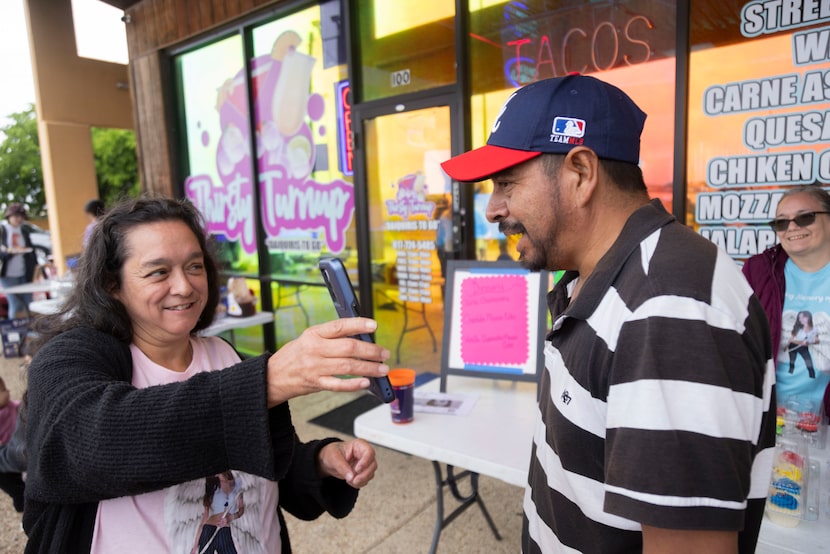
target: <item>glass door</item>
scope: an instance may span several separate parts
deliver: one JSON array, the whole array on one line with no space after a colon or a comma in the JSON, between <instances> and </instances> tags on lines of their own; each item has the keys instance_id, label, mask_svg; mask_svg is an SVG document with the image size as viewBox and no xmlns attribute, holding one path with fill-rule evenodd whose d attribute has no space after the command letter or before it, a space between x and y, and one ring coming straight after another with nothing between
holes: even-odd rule
<instances>
[{"instance_id":1,"label":"glass door","mask_svg":"<svg viewBox=\"0 0 830 554\"><path fill-rule=\"evenodd\" d=\"M451 146L450 107L437 106L363 119L368 215L369 254L371 258L372 298L374 316L380 324L375 339L392 351L391 367L409 367L419 371L440 372L440 353L444 314L443 293L446 259L453 256L455 234L453 230L451 181L439 164L450 157Z\"/></svg>"}]
</instances>

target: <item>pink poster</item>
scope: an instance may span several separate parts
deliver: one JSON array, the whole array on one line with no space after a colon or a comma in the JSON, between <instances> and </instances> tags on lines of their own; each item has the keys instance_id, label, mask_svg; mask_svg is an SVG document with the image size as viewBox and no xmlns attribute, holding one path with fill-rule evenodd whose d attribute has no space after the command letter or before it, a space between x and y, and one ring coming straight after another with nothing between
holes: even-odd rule
<instances>
[{"instance_id":1,"label":"pink poster","mask_svg":"<svg viewBox=\"0 0 830 554\"><path fill-rule=\"evenodd\" d=\"M465 365L524 366L528 361L530 354L529 319L528 304L528 282L526 277L521 275L498 275L500 276L470 277L461 282L460 308L461 312L461 327L460 331L461 359Z\"/></svg>"}]
</instances>

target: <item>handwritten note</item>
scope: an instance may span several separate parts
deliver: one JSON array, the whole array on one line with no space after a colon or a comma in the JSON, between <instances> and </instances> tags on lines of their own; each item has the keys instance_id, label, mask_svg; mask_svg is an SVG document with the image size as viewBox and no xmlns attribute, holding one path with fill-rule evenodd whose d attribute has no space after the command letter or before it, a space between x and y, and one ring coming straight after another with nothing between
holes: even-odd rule
<instances>
[{"instance_id":1,"label":"handwritten note","mask_svg":"<svg viewBox=\"0 0 830 554\"><path fill-rule=\"evenodd\" d=\"M477 365L520 366L527 363L531 353L529 333L528 292L528 283L525 277L518 275L501 275L497 276L468 277L461 284L460 308L461 312L461 357L464 364Z\"/></svg>"}]
</instances>

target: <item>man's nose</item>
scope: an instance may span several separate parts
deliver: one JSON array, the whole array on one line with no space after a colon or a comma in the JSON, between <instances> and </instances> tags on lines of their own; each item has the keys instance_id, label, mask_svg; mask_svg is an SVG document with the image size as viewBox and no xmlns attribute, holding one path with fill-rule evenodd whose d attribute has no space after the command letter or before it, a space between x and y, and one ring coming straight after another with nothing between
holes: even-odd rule
<instances>
[{"instance_id":1,"label":"man's nose","mask_svg":"<svg viewBox=\"0 0 830 554\"><path fill-rule=\"evenodd\" d=\"M508 213L507 206L503 195L494 191L491 195L487 205L485 214L488 221L492 223L497 223L506 217Z\"/></svg>"}]
</instances>

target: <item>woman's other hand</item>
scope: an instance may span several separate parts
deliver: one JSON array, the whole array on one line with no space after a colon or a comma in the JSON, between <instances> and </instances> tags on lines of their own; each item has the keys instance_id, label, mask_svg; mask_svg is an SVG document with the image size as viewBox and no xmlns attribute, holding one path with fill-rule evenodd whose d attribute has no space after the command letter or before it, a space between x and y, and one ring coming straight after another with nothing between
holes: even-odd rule
<instances>
[{"instance_id":1,"label":"woman's other hand","mask_svg":"<svg viewBox=\"0 0 830 554\"><path fill-rule=\"evenodd\" d=\"M368 334L375 331L377 324L374 320L365 318L344 318L309 327L297 338L284 345L269 359L267 371L268 387L268 406L272 407L295 397L323 390L339 392L358 391L369 387L369 378L386 376L390 368L384 364L390 354L388 350L376 344L351 338L360 334ZM355 378L341 378L345 375L355 376Z\"/></svg>"},{"instance_id":2,"label":"woman's other hand","mask_svg":"<svg viewBox=\"0 0 830 554\"><path fill-rule=\"evenodd\" d=\"M350 441L329 443L320 450L318 457L318 471L321 477L333 477L344 480L347 484L355 488L361 488L367 484L373 479L377 467L377 463L374 448L367 442L361 439L355 439Z\"/></svg>"}]
</instances>

